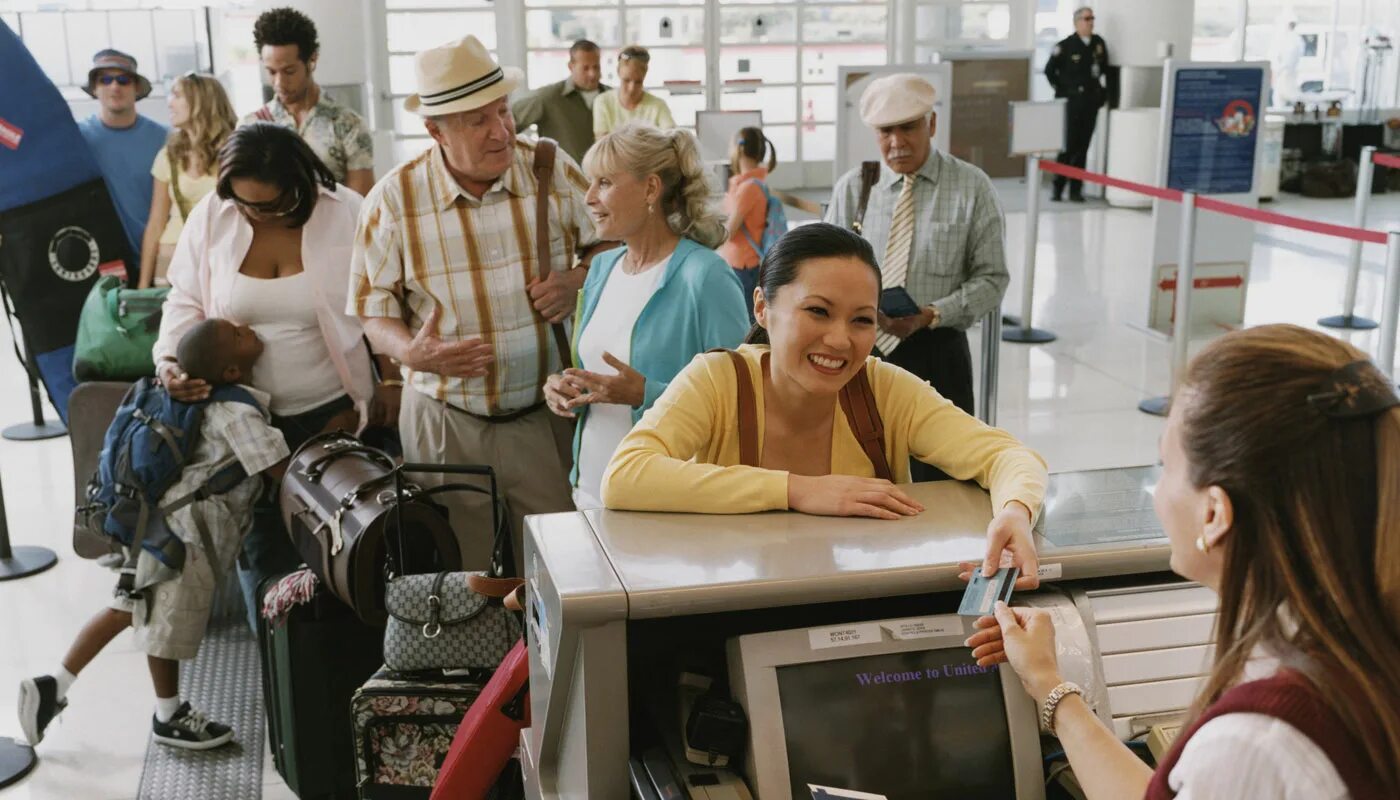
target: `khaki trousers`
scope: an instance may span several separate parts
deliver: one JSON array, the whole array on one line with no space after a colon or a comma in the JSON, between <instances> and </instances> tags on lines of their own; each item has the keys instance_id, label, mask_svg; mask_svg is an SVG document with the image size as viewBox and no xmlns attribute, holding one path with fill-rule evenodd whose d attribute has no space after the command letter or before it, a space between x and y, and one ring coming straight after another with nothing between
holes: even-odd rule
<instances>
[{"instance_id":1,"label":"khaki trousers","mask_svg":"<svg viewBox=\"0 0 1400 800\"><path fill-rule=\"evenodd\" d=\"M549 412L545 406L510 421L493 422L471 415L405 386L400 409L400 429L405 461L438 464L488 465L494 468L499 495L505 502L512 533L516 574L523 575L524 516L574 510L568 476L571 468L572 423ZM475 492L454 492L436 496L450 511L452 525L461 548L463 570L483 570L489 566L493 539L489 498ZM452 483L470 483L487 488L486 480L467 476L413 474L409 479L426 487Z\"/></svg>"}]
</instances>

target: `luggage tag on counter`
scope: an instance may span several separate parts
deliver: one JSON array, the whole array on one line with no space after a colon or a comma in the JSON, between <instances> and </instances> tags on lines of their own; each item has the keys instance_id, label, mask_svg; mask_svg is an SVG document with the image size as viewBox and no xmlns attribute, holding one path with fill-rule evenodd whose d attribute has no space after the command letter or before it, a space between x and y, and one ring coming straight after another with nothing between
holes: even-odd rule
<instances>
[{"instance_id":1,"label":"luggage tag on counter","mask_svg":"<svg viewBox=\"0 0 1400 800\"><path fill-rule=\"evenodd\" d=\"M1010 602L1016 580L1019 575L1019 569L1015 567L1002 567L990 578L984 577L979 566L973 573L966 589L958 610L960 616L979 617L993 615L996 601Z\"/></svg>"}]
</instances>

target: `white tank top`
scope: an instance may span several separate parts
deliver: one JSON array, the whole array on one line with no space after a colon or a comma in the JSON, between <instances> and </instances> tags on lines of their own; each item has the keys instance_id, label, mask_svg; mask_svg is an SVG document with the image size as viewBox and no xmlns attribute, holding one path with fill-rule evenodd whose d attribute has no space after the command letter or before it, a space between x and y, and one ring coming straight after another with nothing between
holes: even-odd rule
<instances>
[{"instance_id":1,"label":"white tank top","mask_svg":"<svg viewBox=\"0 0 1400 800\"><path fill-rule=\"evenodd\" d=\"M292 276L273 279L258 279L239 273L235 278L229 309L232 320L250 326L264 343L264 351L253 368L252 385L271 395L271 411L280 416L289 416L312 410L344 394L345 390L318 324L309 284L310 278L304 271Z\"/></svg>"}]
</instances>

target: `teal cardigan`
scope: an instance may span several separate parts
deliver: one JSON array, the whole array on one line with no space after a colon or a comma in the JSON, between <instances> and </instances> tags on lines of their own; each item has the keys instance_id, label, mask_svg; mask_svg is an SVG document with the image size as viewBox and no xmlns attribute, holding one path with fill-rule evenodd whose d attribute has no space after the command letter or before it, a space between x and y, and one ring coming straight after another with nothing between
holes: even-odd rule
<instances>
[{"instance_id":1,"label":"teal cardigan","mask_svg":"<svg viewBox=\"0 0 1400 800\"><path fill-rule=\"evenodd\" d=\"M644 403L631 411L634 425L666 389L672 379L698 354L714 348L738 347L750 326L740 283L728 263L717 253L685 237L678 244L653 295L641 311L633 330L628 363L645 377ZM580 294L572 339L573 363L578 365L578 343L589 322L611 272L628 249L621 247L595 256ZM574 465L570 477L571 485L577 486L577 466L583 426L587 423L588 405L581 408L573 440Z\"/></svg>"}]
</instances>

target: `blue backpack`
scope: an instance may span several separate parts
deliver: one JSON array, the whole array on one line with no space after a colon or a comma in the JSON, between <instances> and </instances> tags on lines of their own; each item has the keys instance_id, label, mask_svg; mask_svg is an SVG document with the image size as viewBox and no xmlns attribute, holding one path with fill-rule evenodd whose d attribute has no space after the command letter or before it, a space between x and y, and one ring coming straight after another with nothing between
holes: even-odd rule
<instances>
[{"instance_id":1,"label":"blue backpack","mask_svg":"<svg viewBox=\"0 0 1400 800\"><path fill-rule=\"evenodd\" d=\"M756 242L749 233L746 226L741 224L740 228L749 244L754 248L761 260L770 247L788 231L789 226L783 206L780 200L769 190L764 181L754 178L749 180L762 190L767 202L765 224L760 241Z\"/></svg>"},{"instance_id":2,"label":"blue backpack","mask_svg":"<svg viewBox=\"0 0 1400 800\"><path fill-rule=\"evenodd\" d=\"M107 431L96 472L86 488L88 504L78 510L81 523L95 533L108 536L130 549L123 568L121 586L130 592L140 551L144 550L169 569L180 571L185 561L185 544L167 527L167 515L196 501L232 490L248 476L236 458L215 473L206 483L188 494L161 506L162 496L179 481L185 464L193 455L198 444L205 410L210 401L233 401L262 408L246 390L232 385L216 387L205 402L185 403L173 400L155 378L143 378L129 389ZM205 552L213 554L212 539L202 525L199 532Z\"/></svg>"}]
</instances>

